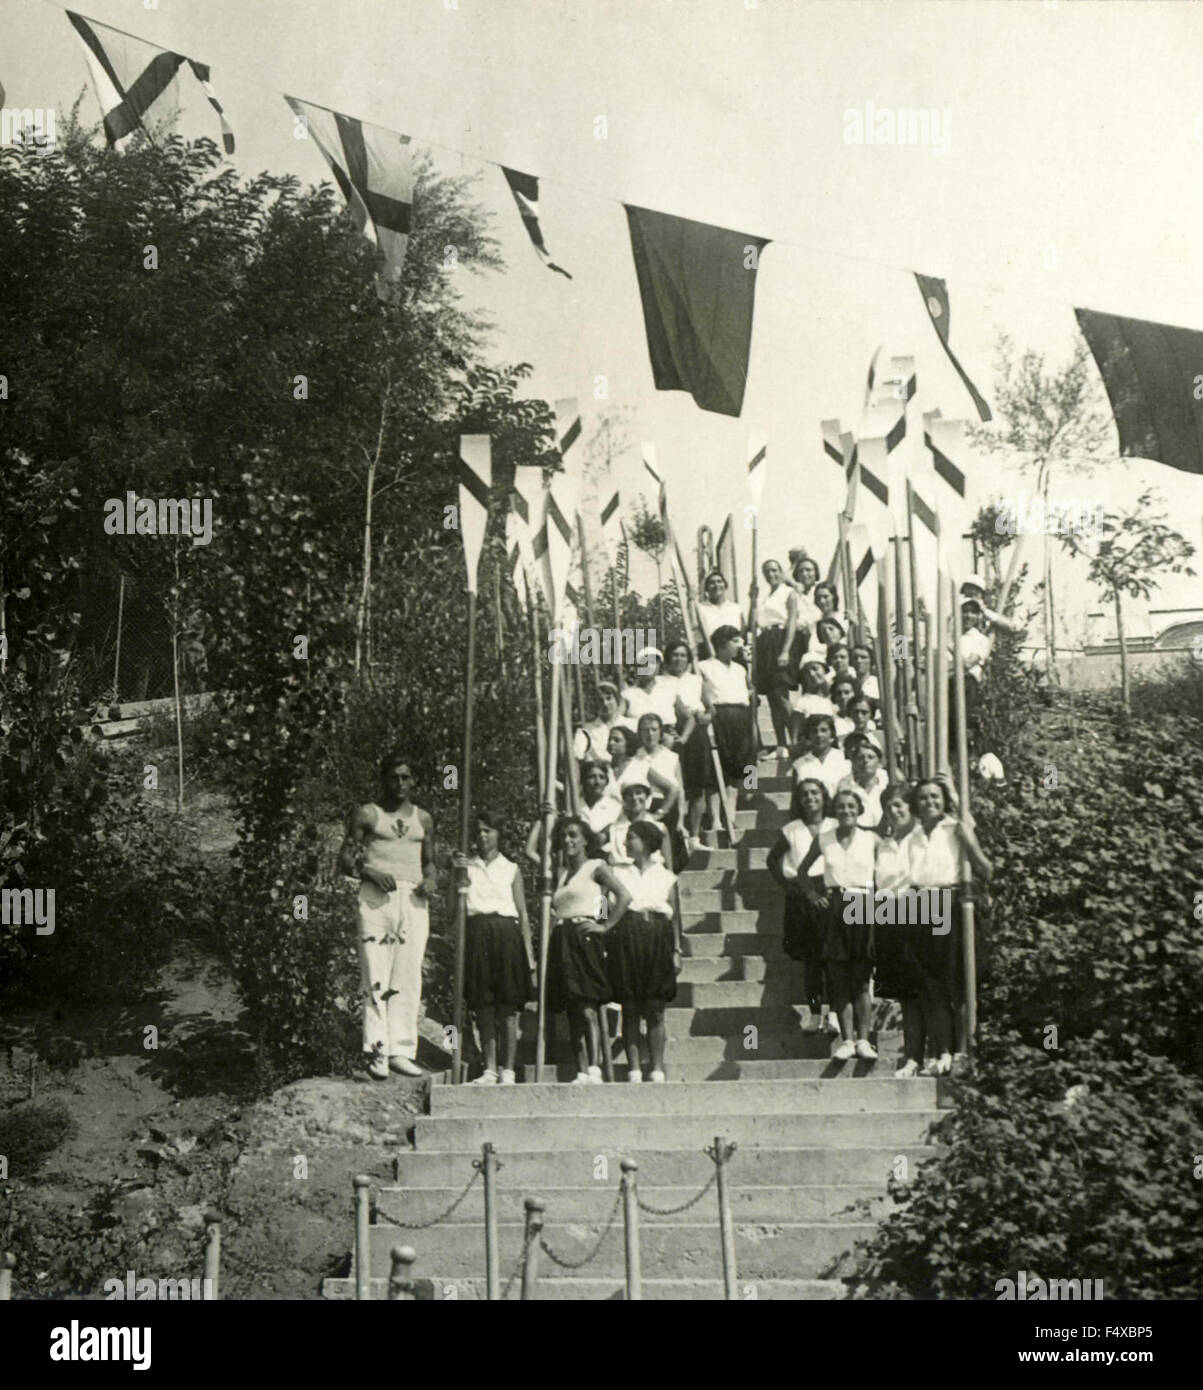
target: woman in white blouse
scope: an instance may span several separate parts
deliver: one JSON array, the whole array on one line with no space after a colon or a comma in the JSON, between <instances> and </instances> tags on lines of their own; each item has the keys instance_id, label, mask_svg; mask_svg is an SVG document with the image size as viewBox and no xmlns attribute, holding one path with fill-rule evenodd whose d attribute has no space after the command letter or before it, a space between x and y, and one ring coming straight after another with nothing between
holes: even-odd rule
<instances>
[{"instance_id":1,"label":"woman in white blouse","mask_svg":"<svg viewBox=\"0 0 1203 1390\"><path fill-rule=\"evenodd\" d=\"M836 728L834 718L826 714L815 714L807 718L803 727L808 751L793 762L791 771L796 782L807 777L817 778L825 787L829 795L833 795L843 779L851 774L851 765L836 744Z\"/></svg>"},{"instance_id":2,"label":"woman in white blouse","mask_svg":"<svg viewBox=\"0 0 1203 1390\"><path fill-rule=\"evenodd\" d=\"M809 653L803 657L799 669L799 689L790 693L791 721L790 730L791 742L795 747L801 744L806 720L813 714L835 715L835 708L828 694L829 679L827 673L824 653Z\"/></svg>"},{"instance_id":3,"label":"woman in white blouse","mask_svg":"<svg viewBox=\"0 0 1203 1390\"><path fill-rule=\"evenodd\" d=\"M661 671L662 655L658 648L647 648L642 652L641 665L634 683L623 690L622 695L626 722L634 728L645 713L658 714L664 728L670 731L668 742L675 740L677 682Z\"/></svg>"},{"instance_id":4,"label":"woman in white blouse","mask_svg":"<svg viewBox=\"0 0 1203 1390\"><path fill-rule=\"evenodd\" d=\"M566 817L557 824L553 844L559 856L559 870L551 903L555 919L548 950L547 1001L551 1013L567 1012L578 1068L574 1084L601 1083L599 1007L611 996L605 961L605 933L620 924L631 897L597 853L596 844L585 823L577 817Z\"/></svg>"},{"instance_id":5,"label":"woman in white blouse","mask_svg":"<svg viewBox=\"0 0 1203 1390\"><path fill-rule=\"evenodd\" d=\"M612 682L600 681L597 688L601 711L599 717L576 729L572 751L579 763L587 759L603 763L609 763L608 740L611 731L617 724L633 728L634 724L621 710L621 699L617 688Z\"/></svg>"},{"instance_id":6,"label":"woman in white blouse","mask_svg":"<svg viewBox=\"0 0 1203 1390\"><path fill-rule=\"evenodd\" d=\"M822 946L825 918L824 909L816 904L817 891L822 882L823 864L821 856L811 864L808 877L800 879L798 869L812 843L816 842L821 831L835 828L837 822L828 813L829 798L823 784L816 779L808 778L796 784L791 797L790 818L767 856L768 870L785 894L783 925L783 949L788 958L803 963L810 1018L803 1026L805 1032L818 1032L826 1018L829 1032L839 1033L838 1019L827 1007L828 992L822 964Z\"/></svg>"},{"instance_id":7,"label":"woman in white blouse","mask_svg":"<svg viewBox=\"0 0 1203 1390\"><path fill-rule=\"evenodd\" d=\"M871 1020L870 980L872 967L873 895L877 836L857 824L864 807L857 791L846 787L835 794L833 805L836 827L820 831L817 841L811 844L798 869L799 878L805 875L822 854L827 895L822 955L832 1007L836 1011L842 1036L832 1053L833 1060L876 1060L878 1054L869 1039ZM808 892L817 907L823 899L812 887Z\"/></svg>"},{"instance_id":8,"label":"woman in white blouse","mask_svg":"<svg viewBox=\"0 0 1203 1390\"><path fill-rule=\"evenodd\" d=\"M700 630L702 640L698 657L707 658L718 656L714 640L715 634L721 627L730 626L742 637L745 627L745 618L737 602L727 599L727 581L719 570L714 570L707 576L703 586L705 597L694 604L694 610Z\"/></svg>"},{"instance_id":9,"label":"woman in white blouse","mask_svg":"<svg viewBox=\"0 0 1203 1390\"><path fill-rule=\"evenodd\" d=\"M939 1076L951 1072L954 1021L963 1019L965 993L961 917L962 856L967 856L974 874L989 882L993 871L968 823L955 813L951 784L945 776L918 782L913 792L912 807L918 823L908 838L908 863L912 888L940 896L929 900L930 926L921 933L920 965L922 970L924 1015L927 1031L927 1052L936 1060L928 1070ZM984 951L978 951L978 962L984 960Z\"/></svg>"},{"instance_id":10,"label":"woman in white blouse","mask_svg":"<svg viewBox=\"0 0 1203 1390\"><path fill-rule=\"evenodd\" d=\"M485 1056L485 1069L473 1085L515 1084L519 1013L534 993L536 969L522 880L517 865L499 852L500 821L485 810L477 813L475 838L476 854L471 858L456 850L452 858L462 885L466 876L466 921L463 989L464 1003L475 1015ZM504 1061L498 1069L499 1041Z\"/></svg>"},{"instance_id":11,"label":"woman in white blouse","mask_svg":"<svg viewBox=\"0 0 1203 1390\"><path fill-rule=\"evenodd\" d=\"M735 659L743 651L739 630L732 626L721 626L713 632L714 658L700 662L698 668L703 680L703 700L712 719L715 740L726 786L730 823L734 824L738 788L743 783L749 768L756 770L757 748L752 726L751 697L746 668ZM712 769L708 785L715 825L719 824L717 801L717 780Z\"/></svg>"},{"instance_id":12,"label":"woman in white blouse","mask_svg":"<svg viewBox=\"0 0 1203 1390\"><path fill-rule=\"evenodd\" d=\"M796 667L791 671L791 655L798 624L796 593L785 581L779 561L769 559L761 567L769 591L757 603L757 629L755 639L755 675L757 692L768 700L776 740L778 757L786 758L789 720L789 692L796 679Z\"/></svg>"},{"instance_id":13,"label":"woman in white blouse","mask_svg":"<svg viewBox=\"0 0 1203 1390\"><path fill-rule=\"evenodd\" d=\"M622 881L630 893L630 904L620 923L613 928L607 940L607 965L612 997L621 1002L623 1035L628 1067L628 1082L639 1083L643 1080L640 1032L640 1019L646 1020L651 1083L663 1083L666 1078L664 1066L666 1043L665 1008L675 997L682 956L675 932L673 906L676 877L657 861L663 838L662 827L647 821L637 821L629 827L626 846L634 864Z\"/></svg>"},{"instance_id":14,"label":"woman in white blouse","mask_svg":"<svg viewBox=\"0 0 1203 1390\"><path fill-rule=\"evenodd\" d=\"M703 847L699 836L705 804L708 780L713 784L708 727L710 718L704 704L702 675L689 670L691 653L687 642L679 640L667 646L665 659L668 677L676 682L675 704L678 739L676 747L680 760L686 810L687 845L690 852Z\"/></svg>"},{"instance_id":15,"label":"woman in white blouse","mask_svg":"<svg viewBox=\"0 0 1203 1390\"><path fill-rule=\"evenodd\" d=\"M902 905L912 903L909 861L909 837L916 825L911 806L911 787L903 781L890 784L882 794L883 822L876 853L875 886L879 904L884 900L894 910L878 914L886 918L885 925L875 924L874 945L876 996L900 1001L903 1021L903 1065L894 1073L902 1079L918 1076L925 1057L924 1047L927 1033L924 1018L920 956L922 927Z\"/></svg>"}]
</instances>

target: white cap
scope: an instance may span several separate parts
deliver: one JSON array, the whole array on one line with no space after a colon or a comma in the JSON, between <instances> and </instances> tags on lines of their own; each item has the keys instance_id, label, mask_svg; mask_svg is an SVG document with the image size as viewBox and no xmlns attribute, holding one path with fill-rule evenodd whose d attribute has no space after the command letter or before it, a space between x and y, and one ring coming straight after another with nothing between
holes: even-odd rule
<instances>
[{"instance_id":1,"label":"white cap","mask_svg":"<svg viewBox=\"0 0 1203 1390\"><path fill-rule=\"evenodd\" d=\"M966 588L975 587L984 594L986 592L987 586L985 579L980 574L973 574L965 579L960 586L962 594Z\"/></svg>"}]
</instances>

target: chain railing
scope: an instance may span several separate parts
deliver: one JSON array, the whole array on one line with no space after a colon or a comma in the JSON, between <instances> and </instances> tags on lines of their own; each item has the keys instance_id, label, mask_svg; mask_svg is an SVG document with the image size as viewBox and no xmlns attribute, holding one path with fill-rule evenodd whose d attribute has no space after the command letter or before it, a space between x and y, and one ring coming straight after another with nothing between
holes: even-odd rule
<instances>
[{"instance_id":1,"label":"chain railing","mask_svg":"<svg viewBox=\"0 0 1203 1390\"><path fill-rule=\"evenodd\" d=\"M476 1170L463 1189L445 1209L433 1218L420 1222L403 1219L387 1211L376 1201L375 1212L390 1224L409 1230L427 1230L448 1220L463 1202L481 1175L481 1169L478 1160L473 1162Z\"/></svg>"},{"instance_id":2,"label":"chain railing","mask_svg":"<svg viewBox=\"0 0 1203 1390\"><path fill-rule=\"evenodd\" d=\"M571 1260L557 1255L544 1238L540 1236L540 1247L556 1266L569 1271L574 1271L584 1268L596 1258L614 1223L622 1203L621 1189L616 1197L603 1229L589 1254L580 1260Z\"/></svg>"}]
</instances>

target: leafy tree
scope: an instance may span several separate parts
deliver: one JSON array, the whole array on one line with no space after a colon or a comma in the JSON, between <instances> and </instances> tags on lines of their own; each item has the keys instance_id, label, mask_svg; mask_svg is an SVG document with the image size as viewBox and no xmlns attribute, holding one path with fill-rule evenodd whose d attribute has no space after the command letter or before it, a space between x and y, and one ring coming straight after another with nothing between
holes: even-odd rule
<instances>
[{"instance_id":1,"label":"leafy tree","mask_svg":"<svg viewBox=\"0 0 1203 1390\"><path fill-rule=\"evenodd\" d=\"M1142 492L1134 507L1118 513L1104 512L1096 535L1070 529L1060 539L1069 552L1089 559L1089 579L1103 590L1104 598L1114 602L1121 664L1121 699L1125 713L1132 709L1126 639L1123 617L1123 595L1147 599L1159 583L1158 575L1165 572L1195 574L1185 563L1194 553L1194 546L1167 524L1165 510L1158 510L1152 491Z\"/></svg>"},{"instance_id":2,"label":"leafy tree","mask_svg":"<svg viewBox=\"0 0 1203 1390\"><path fill-rule=\"evenodd\" d=\"M1029 349L1019 355L1007 334L1001 334L997 342L995 398L999 422L986 427L972 426L970 433L973 442L992 454L1018 455L1022 473L1034 476L1045 519L1048 512L1051 481L1062 474L1085 471L1115 452L1112 415L1104 403L1088 346L1079 336L1069 360L1060 368L1048 365L1045 355ZM1042 593L1043 623L1049 675L1051 680L1060 681L1056 655L1056 615L1052 568L1053 544L1046 524L1043 554Z\"/></svg>"}]
</instances>

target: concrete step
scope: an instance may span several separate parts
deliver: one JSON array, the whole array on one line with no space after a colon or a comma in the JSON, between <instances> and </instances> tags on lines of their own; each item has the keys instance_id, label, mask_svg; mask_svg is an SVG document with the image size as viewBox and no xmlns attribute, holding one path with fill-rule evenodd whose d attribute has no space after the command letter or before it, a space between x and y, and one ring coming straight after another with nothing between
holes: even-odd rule
<instances>
[{"instance_id":1,"label":"concrete step","mask_svg":"<svg viewBox=\"0 0 1203 1390\"><path fill-rule=\"evenodd\" d=\"M552 1083L509 1086L431 1085L430 1117L555 1117L580 1115L632 1117L707 1117L720 1122L729 1116L810 1115L861 1114L935 1109L937 1104L937 1078L896 1079L884 1068L868 1076L718 1081L705 1083L631 1084L582 1087Z\"/></svg>"},{"instance_id":2,"label":"concrete step","mask_svg":"<svg viewBox=\"0 0 1203 1390\"><path fill-rule=\"evenodd\" d=\"M796 1021L787 1026L757 1029L756 1033L718 1031L711 1035L690 1035L684 1031L689 1025L690 1010L667 1010L666 1015L680 1012L687 1017L684 1023L670 1024L666 1063L670 1071L676 1066L713 1067L723 1062L745 1063L791 1059L805 1059L845 1069L839 1074L848 1074L852 1069L874 1065L854 1060L844 1063L831 1062L833 1038L825 1033L803 1033ZM891 1066L901 1049L901 1032L892 1029L878 1032L874 1041L881 1060L877 1065ZM549 1062L570 1063L574 1060L569 1041L557 1035L547 1054ZM533 1045L519 1045L519 1065L524 1066L534 1063ZM621 1039L613 1039L611 1049L617 1063L624 1060ZM576 1074L573 1067L565 1079L569 1080Z\"/></svg>"},{"instance_id":3,"label":"concrete step","mask_svg":"<svg viewBox=\"0 0 1203 1390\"><path fill-rule=\"evenodd\" d=\"M773 808L763 808L755 810L736 811L736 829L740 849L762 846L772 846L778 837L780 827L787 823L788 817L787 813Z\"/></svg>"},{"instance_id":4,"label":"concrete step","mask_svg":"<svg viewBox=\"0 0 1203 1390\"><path fill-rule=\"evenodd\" d=\"M608 1113L599 1106L597 1113L530 1114L442 1117L418 1116L414 1129L415 1149L449 1152L477 1152L486 1140L502 1148L535 1145L558 1151L615 1146L634 1155L643 1147L663 1147L666 1141L685 1147L704 1147L719 1133L741 1144L782 1148L812 1146L844 1147L888 1143L917 1145L926 1142L930 1127L943 1113L935 1108L881 1109L839 1114L826 1113L690 1115L628 1115ZM565 1087L577 1106L584 1099ZM606 1088L589 1087L594 1095ZM634 1088L624 1085L623 1093Z\"/></svg>"},{"instance_id":5,"label":"concrete step","mask_svg":"<svg viewBox=\"0 0 1203 1390\"><path fill-rule=\"evenodd\" d=\"M703 934L746 934L763 932L781 942L783 913L781 902L748 908L687 908L683 899L681 917L683 933L688 935Z\"/></svg>"},{"instance_id":6,"label":"concrete step","mask_svg":"<svg viewBox=\"0 0 1203 1390\"><path fill-rule=\"evenodd\" d=\"M694 867L686 868L678 875L681 886L683 904L686 893L695 890L721 887L739 889L763 889L766 896L773 895L780 902L783 897L782 890L764 866L754 867L732 864L727 866L701 863ZM745 850L732 851L716 851L715 854L745 857ZM768 850L754 850L747 853L766 855Z\"/></svg>"},{"instance_id":7,"label":"concrete step","mask_svg":"<svg viewBox=\"0 0 1203 1390\"><path fill-rule=\"evenodd\" d=\"M628 1152L607 1141L598 1147L550 1152L543 1148L499 1146L499 1186L532 1195L557 1186L608 1186L612 1196L623 1156L637 1159L641 1186L678 1186L696 1191L712 1175L713 1163L703 1150L714 1142L713 1132L703 1145L682 1148L642 1147ZM939 1152L937 1146L917 1143L893 1144L882 1138L839 1150L811 1143L792 1147L740 1147L731 1158L729 1172L732 1186L782 1186L875 1185L883 1190L898 1158L906 1159L910 1178L921 1162ZM472 1160L479 1155L479 1146L473 1153L402 1149L395 1154L395 1183L407 1189L437 1187L461 1191L472 1174ZM470 1196L465 1206L479 1200Z\"/></svg>"},{"instance_id":8,"label":"concrete step","mask_svg":"<svg viewBox=\"0 0 1203 1390\"><path fill-rule=\"evenodd\" d=\"M693 852L687 864L685 872L709 869L723 869L766 870L769 847L754 847L734 849L726 848L718 848Z\"/></svg>"},{"instance_id":9,"label":"concrete step","mask_svg":"<svg viewBox=\"0 0 1203 1390\"><path fill-rule=\"evenodd\" d=\"M882 1053L879 1061L836 1062L827 1057L801 1057L759 1061L745 1061L716 1059L688 1061L681 1059L680 1053L703 1039L670 1045L665 1065L667 1080L673 1082L760 1080L803 1078L847 1078L892 1077L901 1057L900 1053ZM576 1064L570 1060L545 1066L544 1077L561 1083L572 1082L576 1074ZM627 1066L620 1049L615 1058L615 1076L618 1083L626 1084ZM523 1083L534 1083L534 1066L526 1065L521 1074ZM944 1105L945 1087L942 1082L939 1089L940 1105Z\"/></svg>"},{"instance_id":10,"label":"concrete step","mask_svg":"<svg viewBox=\"0 0 1203 1390\"><path fill-rule=\"evenodd\" d=\"M782 962L796 964L784 955L780 924L776 933L758 933L754 930L721 930L724 922L719 915L695 914L687 927L683 921L682 949L683 964L694 959L716 960L720 959L737 960L743 957L753 957L775 963ZM756 914L748 913L746 917L755 918Z\"/></svg>"},{"instance_id":11,"label":"concrete step","mask_svg":"<svg viewBox=\"0 0 1203 1390\"><path fill-rule=\"evenodd\" d=\"M699 956L695 954L683 955L678 982L678 986L727 982L779 980L790 980L796 996L801 992L805 982L803 965L782 954L770 956L746 954L722 956Z\"/></svg>"},{"instance_id":12,"label":"concrete step","mask_svg":"<svg viewBox=\"0 0 1203 1390\"><path fill-rule=\"evenodd\" d=\"M845 1296L845 1287L840 1280L747 1280L739 1278L738 1294L742 1300L797 1301L833 1300ZM594 1278L560 1277L553 1265L550 1272L540 1273L537 1296L540 1301L625 1301L625 1283L615 1278ZM726 1298L722 1279L662 1279L645 1277L642 1281L642 1299L654 1301L714 1301ZM413 1281L415 1297L418 1301L485 1300L486 1280L479 1278L417 1276ZM335 1300L354 1300L355 1280L328 1278L322 1284L323 1298ZM510 1302L520 1300L522 1279L516 1277L505 1292L510 1271L502 1271L502 1291ZM387 1298L387 1278L371 1279L371 1298L382 1300ZM544 1257L541 1271L550 1264Z\"/></svg>"},{"instance_id":13,"label":"concrete step","mask_svg":"<svg viewBox=\"0 0 1203 1390\"><path fill-rule=\"evenodd\" d=\"M864 1220L887 1210L891 1203L884 1183L789 1186L753 1186L728 1190L734 1220L783 1221L799 1222ZM393 1219L420 1224L430 1222L447 1209L463 1189L382 1187L376 1194L377 1220L389 1225ZM547 1221L606 1221L616 1196L614 1184L595 1183L590 1186L540 1187L537 1196L547 1203ZM498 1221L522 1223L527 1190L520 1186L506 1186L504 1167L496 1187ZM661 1187L639 1182L640 1198L661 1210L680 1207L696 1194L698 1187ZM642 1223L695 1222L701 1217L709 1217L717 1199L712 1194L690 1209L664 1217L641 1213ZM459 1206L447 1224L480 1223L483 1218L483 1197L479 1182L472 1195Z\"/></svg>"},{"instance_id":14,"label":"concrete step","mask_svg":"<svg viewBox=\"0 0 1203 1390\"><path fill-rule=\"evenodd\" d=\"M760 914L768 910L776 921L776 930L780 933L783 910L783 894L767 874L765 879L744 883L738 887L724 886L693 886L685 881L680 884L680 904L683 918L701 913L737 911L753 911Z\"/></svg>"},{"instance_id":15,"label":"concrete step","mask_svg":"<svg viewBox=\"0 0 1203 1390\"><path fill-rule=\"evenodd\" d=\"M792 779L787 767L774 761L761 763L758 769L757 786L755 791L746 791L741 789L741 805L757 799L761 794L771 792L792 792Z\"/></svg>"},{"instance_id":16,"label":"concrete step","mask_svg":"<svg viewBox=\"0 0 1203 1390\"><path fill-rule=\"evenodd\" d=\"M675 1007L697 1009L746 1007L767 1007L777 1005L793 1005L806 998L803 977L796 971L791 974L775 971L768 980L723 980L712 982L678 983Z\"/></svg>"},{"instance_id":17,"label":"concrete step","mask_svg":"<svg viewBox=\"0 0 1203 1390\"><path fill-rule=\"evenodd\" d=\"M841 1259L859 1239L867 1239L876 1228L873 1222L738 1223L734 1225L735 1258L740 1281L783 1277L802 1278L829 1277L837 1273ZM640 1235L641 1263L649 1277L666 1276L686 1268L721 1279L722 1263L717 1212L700 1221L641 1225ZM598 1247L604 1221L558 1221L549 1209L543 1235L549 1247L564 1260L581 1260L599 1247L588 1268L593 1277L622 1277L626 1265L621 1212ZM485 1267L484 1224L448 1224L426 1234L432 1265L453 1278L481 1276ZM403 1228L378 1224L369 1228L370 1270L372 1277L388 1276L391 1247L407 1242ZM523 1248L523 1226L519 1223L498 1223L498 1238L504 1280L514 1268ZM552 1263L542 1254L539 1267L546 1269Z\"/></svg>"}]
</instances>

